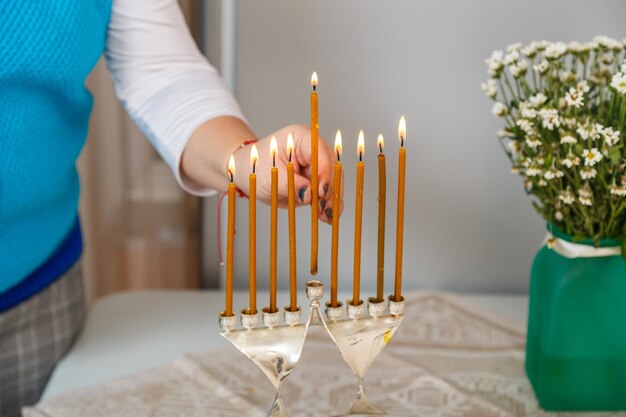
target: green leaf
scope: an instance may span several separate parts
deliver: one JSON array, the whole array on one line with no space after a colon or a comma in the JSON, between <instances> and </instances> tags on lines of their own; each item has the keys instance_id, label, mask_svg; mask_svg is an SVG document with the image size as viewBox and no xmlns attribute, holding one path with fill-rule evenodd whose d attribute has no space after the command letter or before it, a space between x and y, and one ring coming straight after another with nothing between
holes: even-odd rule
<instances>
[{"instance_id":1,"label":"green leaf","mask_svg":"<svg viewBox=\"0 0 626 417\"><path fill-rule=\"evenodd\" d=\"M608 156L611 161L614 165L616 165L620 162L621 156L621 154L620 149L616 148L610 148L608 152Z\"/></svg>"},{"instance_id":2,"label":"green leaf","mask_svg":"<svg viewBox=\"0 0 626 417\"><path fill-rule=\"evenodd\" d=\"M586 236L582 234L578 233L579 234L574 235L572 239L574 243L580 242L586 239Z\"/></svg>"}]
</instances>

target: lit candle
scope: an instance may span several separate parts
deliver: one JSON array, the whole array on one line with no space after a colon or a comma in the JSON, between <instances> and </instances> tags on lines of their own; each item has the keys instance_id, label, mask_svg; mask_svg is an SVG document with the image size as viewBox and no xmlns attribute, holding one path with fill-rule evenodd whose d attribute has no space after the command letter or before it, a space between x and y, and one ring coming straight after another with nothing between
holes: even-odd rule
<instances>
[{"instance_id":1,"label":"lit candle","mask_svg":"<svg viewBox=\"0 0 626 417\"><path fill-rule=\"evenodd\" d=\"M351 304L356 306L361 304L360 295L360 280L361 258L362 217L363 195L364 167L363 156L365 148L363 131L361 130L358 135L357 150L359 158L357 165L356 190L355 217L354 253L353 297Z\"/></svg>"},{"instance_id":2,"label":"lit candle","mask_svg":"<svg viewBox=\"0 0 626 417\"><path fill-rule=\"evenodd\" d=\"M318 192L319 188L318 173L318 139L319 135L318 112L318 95L316 91L318 80L317 73L313 72L311 79L311 83L312 91L310 97L311 119L311 211L311 254L310 271L312 275L316 275L318 270L318 233L319 201Z\"/></svg>"},{"instance_id":3,"label":"lit candle","mask_svg":"<svg viewBox=\"0 0 626 417\"><path fill-rule=\"evenodd\" d=\"M338 129L335 139L335 151L337 159L334 169L333 198L332 227L331 272L331 307L337 307L338 305L337 299L338 279L338 263L339 223L341 199L341 187L342 167L341 162L342 140L341 132Z\"/></svg>"},{"instance_id":4,"label":"lit candle","mask_svg":"<svg viewBox=\"0 0 626 417\"><path fill-rule=\"evenodd\" d=\"M377 141L379 151L378 158L379 181L378 202L378 241L377 264L377 284L376 301L380 302L384 301L384 260L385 238L385 221L386 199L386 162L384 152L383 154L384 140L382 134L379 134Z\"/></svg>"},{"instance_id":5,"label":"lit candle","mask_svg":"<svg viewBox=\"0 0 626 417\"><path fill-rule=\"evenodd\" d=\"M278 170L276 167L277 145L276 139L273 135L270 142L270 152L272 160L271 177L271 208L270 253L270 301L269 312L273 313L277 311L276 305L277 283L277 229L278 195Z\"/></svg>"},{"instance_id":6,"label":"lit candle","mask_svg":"<svg viewBox=\"0 0 626 417\"><path fill-rule=\"evenodd\" d=\"M230 178L230 182L228 188L228 219L227 242L226 276L226 292L225 309L224 316L233 316L233 268L234 246L235 222L235 195L236 187L233 181L235 170L235 163L234 158L231 154L228 164L227 170Z\"/></svg>"},{"instance_id":7,"label":"lit candle","mask_svg":"<svg viewBox=\"0 0 626 417\"><path fill-rule=\"evenodd\" d=\"M295 193L294 170L294 165L292 160L294 149L294 142L292 133L288 133L287 143L288 160L287 167L288 189L288 211L289 233L290 289L290 302L289 311L297 311L297 274L296 251L296 227L295 204Z\"/></svg>"},{"instance_id":8,"label":"lit candle","mask_svg":"<svg viewBox=\"0 0 626 417\"><path fill-rule=\"evenodd\" d=\"M251 173L249 177L249 309L248 314L257 314L256 307L256 165L258 161L258 152L255 144L253 144L251 148L250 157L251 169Z\"/></svg>"},{"instance_id":9,"label":"lit candle","mask_svg":"<svg viewBox=\"0 0 626 417\"><path fill-rule=\"evenodd\" d=\"M401 289L402 291L402 267L403 245L404 213L405 191L406 150L404 146L406 138L406 124L404 116L402 116L399 123L398 133L400 142L399 156L398 177L397 221L396 234L396 249L395 282L394 301L398 302L402 300Z\"/></svg>"}]
</instances>

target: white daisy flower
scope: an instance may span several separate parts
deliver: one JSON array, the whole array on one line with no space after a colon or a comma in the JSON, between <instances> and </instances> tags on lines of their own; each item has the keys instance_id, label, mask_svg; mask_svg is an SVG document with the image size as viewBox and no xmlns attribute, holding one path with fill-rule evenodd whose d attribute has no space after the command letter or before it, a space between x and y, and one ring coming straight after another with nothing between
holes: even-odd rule
<instances>
[{"instance_id":1,"label":"white daisy flower","mask_svg":"<svg viewBox=\"0 0 626 417\"><path fill-rule=\"evenodd\" d=\"M548 130L552 130L556 127L557 129L560 125L560 121L558 111L554 109L544 108L539 111L539 114L542 119L542 126Z\"/></svg>"},{"instance_id":2,"label":"white daisy flower","mask_svg":"<svg viewBox=\"0 0 626 417\"><path fill-rule=\"evenodd\" d=\"M563 125L567 127L568 129L573 130L577 127L578 123L577 119L573 117L569 117L567 118L562 118L561 123ZM562 131L561 134L563 134Z\"/></svg>"},{"instance_id":3,"label":"white daisy flower","mask_svg":"<svg viewBox=\"0 0 626 417\"><path fill-rule=\"evenodd\" d=\"M625 94L626 92L626 74L621 72L614 74L611 81L611 87L615 88L620 94Z\"/></svg>"},{"instance_id":4,"label":"white daisy flower","mask_svg":"<svg viewBox=\"0 0 626 417\"><path fill-rule=\"evenodd\" d=\"M527 180L524 181L524 187L528 193L529 192L532 191L533 187L533 185L532 180L527 179Z\"/></svg>"},{"instance_id":5,"label":"white daisy flower","mask_svg":"<svg viewBox=\"0 0 626 417\"><path fill-rule=\"evenodd\" d=\"M569 187L568 188L568 189L560 193L558 199L562 202L567 205L570 205L574 203L576 197Z\"/></svg>"},{"instance_id":6,"label":"white daisy flower","mask_svg":"<svg viewBox=\"0 0 626 417\"><path fill-rule=\"evenodd\" d=\"M540 186L544 187L548 185L548 183L542 178L537 182L538 186Z\"/></svg>"},{"instance_id":7,"label":"white daisy flower","mask_svg":"<svg viewBox=\"0 0 626 417\"><path fill-rule=\"evenodd\" d=\"M582 52L587 52L587 53L597 48L597 43L593 42L586 42L582 44Z\"/></svg>"},{"instance_id":8,"label":"white daisy flower","mask_svg":"<svg viewBox=\"0 0 626 417\"><path fill-rule=\"evenodd\" d=\"M620 49L622 48L622 44L618 41L612 38L605 36L597 36L593 39L599 46L608 49Z\"/></svg>"},{"instance_id":9,"label":"white daisy flower","mask_svg":"<svg viewBox=\"0 0 626 417\"><path fill-rule=\"evenodd\" d=\"M596 140L600 137L599 131L603 131L603 126L598 123L596 124L587 124L579 126L576 131L581 138L581 139L585 140L589 139Z\"/></svg>"},{"instance_id":10,"label":"white daisy flower","mask_svg":"<svg viewBox=\"0 0 626 417\"><path fill-rule=\"evenodd\" d=\"M601 133L605 141L605 142L608 146L612 146L616 145L620 138L620 131L614 131L611 127L607 127L603 129Z\"/></svg>"},{"instance_id":11,"label":"white daisy flower","mask_svg":"<svg viewBox=\"0 0 626 417\"><path fill-rule=\"evenodd\" d=\"M626 187L623 185L619 185L612 184L614 185L609 186L610 193L613 195L622 197L626 195Z\"/></svg>"},{"instance_id":12,"label":"white daisy flower","mask_svg":"<svg viewBox=\"0 0 626 417\"><path fill-rule=\"evenodd\" d=\"M538 167L537 165L533 164L526 170L526 175L529 177L541 176L543 174L543 170Z\"/></svg>"},{"instance_id":13,"label":"white daisy flower","mask_svg":"<svg viewBox=\"0 0 626 417\"><path fill-rule=\"evenodd\" d=\"M550 168L544 172L543 177L547 180L551 180L557 178L562 178L564 174L563 172L559 170L554 167Z\"/></svg>"},{"instance_id":14,"label":"white daisy flower","mask_svg":"<svg viewBox=\"0 0 626 417\"><path fill-rule=\"evenodd\" d=\"M548 41L544 39L536 42L536 46L539 51L545 50L548 47L549 43Z\"/></svg>"},{"instance_id":15,"label":"white daisy flower","mask_svg":"<svg viewBox=\"0 0 626 417\"><path fill-rule=\"evenodd\" d=\"M584 94L589 92L590 90L590 88L587 81L585 80L581 80L583 81L578 82L577 86L577 90Z\"/></svg>"},{"instance_id":16,"label":"white daisy flower","mask_svg":"<svg viewBox=\"0 0 626 417\"><path fill-rule=\"evenodd\" d=\"M492 114L495 116L500 117L504 116L508 114L508 110L507 106L500 102L495 102L492 108Z\"/></svg>"},{"instance_id":17,"label":"white daisy flower","mask_svg":"<svg viewBox=\"0 0 626 417\"><path fill-rule=\"evenodd\" d=\"M533 66L533 68L537 73L541 75L545 74L548 70L549 69L549 65L548 61L544 59L539 63Z\"/></svg>"},{"instance_id":18,"label":"white daisy flower","mask_svg":"<svg viewBox=\"0 0 626 417\"><path fill-rule=\"evenodd\" d=\"M602 63L606 65L608 65L612 64L614 60L614 56L612 53L608 52L607 52L600 57Z\"/></svg>"},{"instance_id":19,"label":"white daisy flower","mask_svg":"<svg viewBox=\"0 0 626 417\"><path fill-rule=\"evenodd\" d=\"M582 155L584 159L584 165L589 167L593 166L601 160L602 160L603 156L601 152L599 152L597 148L593 148L591 149L587 149L583 150Z\"/></svg>"},{"instance_id":20,"label":"white daisy flower","mask_svg":"<svg viewBox=\"0 0 626 417\"><path fill-rule=\"evenodd\" d=\"M576 41L573 41L568 44L568 50L573 53L578 53L583 52L583 46L581 43Z\"/></svg>"},{"instance_id":21,"label":"white daisy flower","mask_svg":"<svg viewBox=\"0 0 626 417\"><path fill-rule=\"evenodd\" d=\"M505 138L509 137L509 138L514 136L513 132L512 132L507 129L501 129L497 131L497 136L500 138Z\"/></svg>"},{"instance_id":22,"label":"white daisy flower","mask_svg":"<svg viewBox=\"0 0 626 417\"><path fill-rule=\"evenodd\" d=\"M542 143L540 140L533 138L527 137L525 141L526 145L530 147L532 149L536 149L537 147L542 145Z\"/></svg>"},{"instance_id":23,"label":"white daisy flower","mask_svg":"<svg viewBox=\"0 0 626 417\"><path fill-rule=\"evenodd\" d=\"M495 98L497 94L497 85L495 81L496 80L491 79L486 82L487 83L482 83L481 86L482 91L486 94L487 97L491 98Z\"/></svg>"},{"instance_id":24,"label":"white daisy flower","mask_svg":"<svg viewBox=\"0 0 626 417\"><path fill-rule=\"evenodd\" d=\"M524 60L522 60L509 66L509 70L515 79L526 74L528 67L528 62Z\"/></svg>"},{"instance_id":25,"label":"white daisy flower","mask_svg":"<svg viewBox=\"0 0 626 417\"><path fill-rule=\"evenodd\" d=\"M497 50L492 52L491 56L487 59L485 61L488 67L488 72L490 76L495 77L499 76L501 71L504 66L503 59L504 54L501 50Z\"/></svg>"},{"instance_id":26,"label":"white daisy flower","mask_svg":"<svg viewBox=\"0 0 626 417\"><path fill-rule=\"evenodd\" d=\"M564 158L560 161L561 165L568 167L566 168L571 168L574 166L578 166L580 163L580 158L570 152L567 157Z\"/></svg>"},{"instance_id":27,"label":"white daisy flower","mask_svg":"<svg viewBox=\"0 0 626 417\"><path fill-rule=\"evenodd\" d=\"M555 218L558 222L559 221L563 220L564 216L562 212L560 211L556 211L555 214Z\"/></svg>"},{"instance_id":28,"label":"white daisy flower","mask_svg":"<svg viewBox=\"0 0 626 417\"><path fill-rule=\"evenodd\" d=\"M576 144L577 142L577 141L573 136L569 135L564 135L566 136L562 136L560 142L562 144Z\"/></svg>"},{"instance_id":29,"label":"white daisy flower","mask_svg":"<svg viewBox=\"0 0 626 417\"><path fill-rule=\"evenodd\" d=\"M528 103L524 101L521 101L519 105L519 109L520 113L523 118L533 119L537 116L537 112Z\"/></svg>"},{"instance_id":30,"label":"white daisy flower","mask_svg":"<svg viewBox=\"0 0 626 417\"><path fill-rule=\"evenodd\" d=\"M516 43L515 43L508 45L506 49L508 53L515 51L519 51L522 47L522 43L518 42Z\"/></svg>"},{"instance_id":31,"label":"white daisy flower","mask_svg":"<svg viewBox=\"0 0 626 417\"><path fill-rule=\"evenodd\" d=\"M534 132L534 124L530 120L524 119L519 119L514 123L527 134L530 134Z\"/></svg>"},{"instance_id":32,"label":"white daisy flower","mask_svg":"<svg viewBox=\"0 0 626 417\"><path fill-rule=\"evenodd\" d=\"M586 166L588 167L583 167L580 171L581 178L584 180L595 178L597 174L597 172L594 168L590 167Z\"/></svg>"},{"instance_id":33,"label":"white daisy flower","mask_svg":"<svg viewBox=\"0 0 626 417\"><path fill-rule=\"evenodd\" d=\"M507 146L512 153L519 153L521 149L521 145L520 145L519 141L515 140L511 140L507 145Z\"/></svg>"},{"instance_id":34,"label":"white daisy flower","mask_svg":"<svg viewBox=\"0 0 626 417\"><path fill-rule=\"evenodd\" d=\"M577 78L576 74L570 71L560 71L559 73L559 77L560 81L564 83L569 82L574 82L578 79Z\"/></svg>"},{"instance_id":35,"label":"white daisy flower","mask_svg":"<svg viewBox=\"0 0 626 417\"><path fill-rule=\"evenodd\" d=\"M592 202L593 194L588 184L586 184L583 188L578 191L579 198L578 199L581 204L588 206L592 206Z\"/></svg>"},{"instance_id":36,"label":"white daisy flower","mask_svg":"<svg viewBox=\"0 0 626 417\"><path fill-rule=\"evenodd\" d=\"M545 52L545 56L549 59L557 59L564 55L567 51L567 46L565 43L561 42L557 42L555 43L551 43L546 47Z\"/></svg>"},{"instance_id":37,"label":"white daisy flower","mask_svg":"<svg viewBox=\"0 0 626 417\"><path fill-rule=\"evenodd\" d=\"M583 102L583 94L577 89L573 87L571 87L565 96L565 100L568 106L578 108L582 107L584 103Z\"/></svg>"},{"instance_id":38,"label":"white daisy flower","mask_svg":"<svg viewBox=\"0 0 626 417\"><path fill-rule=\"evenodd\" d=\"M512 50L514 51L510 51L507 55L506 54L503 60L504 65L508 65L507 66L511 65L516 62L519 57L519 52L516 50Z\"/></svg>"},{"instance_id":39,"label":"white daisy flower","mask_svg":"<svg viewBox=\"0 0 626 417\"><path fill-rule=\"evenodd\" d=\"M522 48L521 51L523 54L530 58L532 58L536 55L537 51L537 43L534 41L527 45L528 46Z\"/></svg>"},{"instance_id":40,"label":"white daisy flower","mask_svg":"<svg viewBox=\"0 0 626 417\"><path fill-rule=\"evenodd\" d=\"M538 94L531 96L528 101L529 101L530 106L533 107L537 108L539 107L547 101L547 97L542 93L538 93Z\"/></svg>"}]
</instances>

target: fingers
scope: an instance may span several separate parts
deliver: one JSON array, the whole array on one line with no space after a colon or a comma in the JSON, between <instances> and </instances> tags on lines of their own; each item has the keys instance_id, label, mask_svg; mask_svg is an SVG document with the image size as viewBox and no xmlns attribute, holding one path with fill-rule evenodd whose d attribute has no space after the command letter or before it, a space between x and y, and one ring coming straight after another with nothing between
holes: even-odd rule
<instances>
[{"instance_id":1,"label":"fingers","mask_svg":"<svg viewBox=\"0 0 626 417\"><path fill-rule=\"evenodd\" d=\"M334 207L334 178L332 178L327 182L328 186L327 190L324 196L320 198L320 220L332 225L332 219L334 215L341 215L343 211L344 180L343 170L342 173L342 177L340 183L339 197L340 205L339 207ZM334 170L330 171L335 175L334 174Z\"/></svg>"}]
</instances>

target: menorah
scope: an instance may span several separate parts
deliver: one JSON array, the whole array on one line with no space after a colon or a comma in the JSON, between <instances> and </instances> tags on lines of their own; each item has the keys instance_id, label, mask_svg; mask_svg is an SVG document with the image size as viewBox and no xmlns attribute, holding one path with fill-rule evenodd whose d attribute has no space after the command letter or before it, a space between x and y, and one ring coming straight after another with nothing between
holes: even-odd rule
<instances>
[{"instance_id":1,"label":"menorah","mask_svg":"<svg viewBox=\"0 0 626 417\"><path fill-rule=\"evenodd\" d=\"M237 328L237 316L220 314L219 321L222 336L228 340L260 369L275 389L275 397L267 417L289 417L280 396L280 388L284 381L295 368L299 361L310 325L320 325L324 327L339 350L342 357L351 369L358 380L357 393L349 409L340 416L357 415L385 415L385 411L372 404L366 396L363 383L368 370L378 356L390 341L402 322L405 305L404 298L396 303L391 295L388 300L388 310L385 302L372 297L368 300L366 314L365 303L353 306L350 302L346 303L347 318L344 318L344 310L341 302L336 308L326 302L325 317L320 313L320 301L323 297L323 283L317 280L311 280L306 283L306 294L309 301L309 315L305 322L301 323L301 309L292 312L287 306L284 310L284 324L280 324L280 312L270 312L266 308L262 313L262 320L264 327L258 327L258 313L250 315L248 309L243 309L240 315L242 328Z\"/></svg>"},{"instance_id":2,"label":"menorah","mask_svg":"<svg viewBox=\"0 0 626 417\"><path fill-rule=\"evenodd\" d=\"M363 130L359 132L357 146L355 227L352 299L346 302L346 319L343 304L338 300L339 224L343 167L341 160L342 148L342 134L337 130L335 141L336 161L333 168L332 206L337 212L326 216L332 221L330 285L330 300L325 304L324 317L320 312L320 301L323 296L323 283L313 279L306 283L306 294L309 301L309 316L302 324L301 310L297 302L297 281L294 164L292 158L295 150L293 134L289 133L285 141L288 155L287 172L289 235L289 276L290 304L283 309L284 324L280 324L280 313L276 303L277 279L277 221L278 197L277 138L272 136L270 143L271 172L271 203L269 276L270 302L261 312L263 327L259 327L256 301L256 167L259 156L255 145L251 146L250 157L251 171L249 177L249 275L250 305L240 313L242 328L237 329L237 316L233 306L233 281L236 187L234 183L235 163L232 155L227 170L230 180L228 191L228 220L225 309L220 315L221 334L254 363L266 376L277 393L268 416L288 416L280 396L280 387L299 361L309 327L314 324L323 326L358 380L357 395L345 415L386 413L369 402L364 390L363 381L371 365L391 339L402 322L405 303L401 294L406 156L405 142L406 134L406 120L401 116L398 127L399 148L398 155L398 182L394 294L385 302L384 293L385 208L386 202L386 167L383 136L377 138L379 182L378 207L378 237L376 295L363 302L360 297L361 275L361 251L365 140ZM317 76L314 72L311 82L313 90L311 94L311 275L318 274L318 174L317 170L318 142Z\"/></svg>"}]
</instances>

